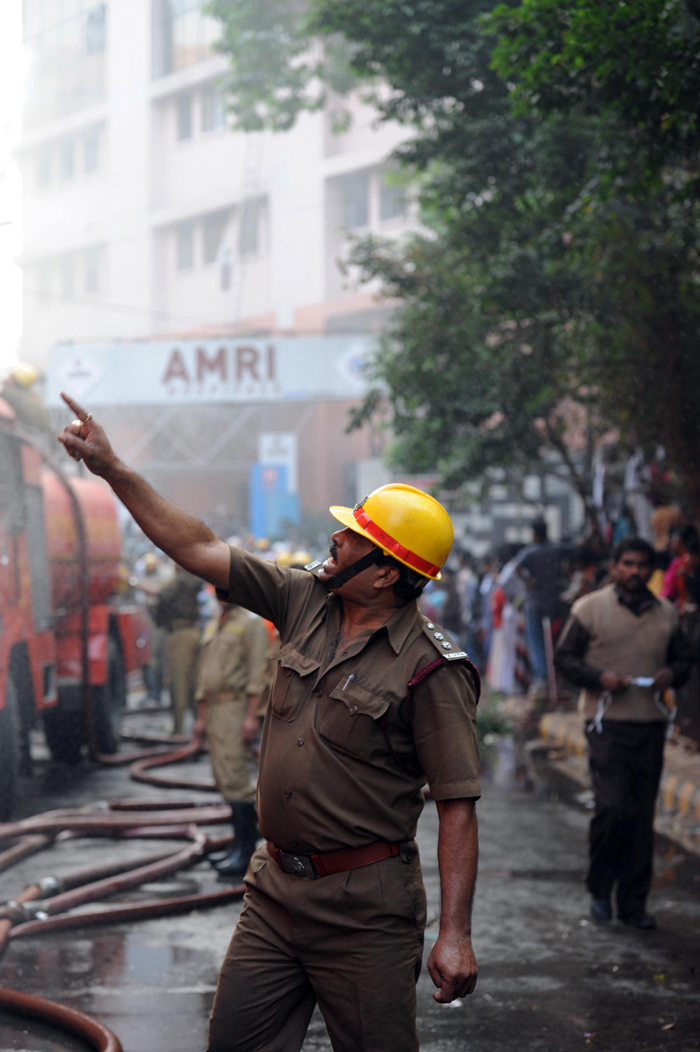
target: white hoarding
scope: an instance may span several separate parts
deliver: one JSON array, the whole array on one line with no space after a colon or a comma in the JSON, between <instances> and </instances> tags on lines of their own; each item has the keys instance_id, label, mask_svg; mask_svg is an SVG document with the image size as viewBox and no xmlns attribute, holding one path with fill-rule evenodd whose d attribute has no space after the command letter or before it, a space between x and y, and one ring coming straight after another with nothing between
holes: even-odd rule
<instances>
[{"instance_id":1,"label":"white hoarding","mask_svg":"<svg viewBox=\"0 0 700 1052\"><path fill-rule=\"evenodd\" d=\"M84 345L59 344L50 350L47 377L47 405L59 406L61 389L92 407L145 404L166 404L360 398L366 389L365 367L374 350L374 340L365 336L284 337L280 338L164 341Z\"/></svg>"}]
</instances>

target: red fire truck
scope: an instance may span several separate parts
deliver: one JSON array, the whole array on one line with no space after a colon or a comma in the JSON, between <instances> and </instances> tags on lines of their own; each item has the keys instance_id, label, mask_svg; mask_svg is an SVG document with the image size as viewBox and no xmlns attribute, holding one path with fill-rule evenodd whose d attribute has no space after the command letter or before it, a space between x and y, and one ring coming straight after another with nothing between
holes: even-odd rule
<instances>
[{"instance_id":1,"label":"red fire truck","mask_svg":"<svg viewBox=\"0 0 700 1052\"><path fill-rule=\"evenodd\" d=\"M143 608L122 606L112 598L120 575L121 541L114 497L98 479L65 476L56 465L52 468L37 442L18 427L12 409L0 398L0 822L10 815L22 766L29 767L29 732L40 716L53 759L74 764L79 760L88 729L93 752L109 754L117 751L121 713L126 700L127 678L149 661L148 622Z\"/></svg>"}]
</instances>

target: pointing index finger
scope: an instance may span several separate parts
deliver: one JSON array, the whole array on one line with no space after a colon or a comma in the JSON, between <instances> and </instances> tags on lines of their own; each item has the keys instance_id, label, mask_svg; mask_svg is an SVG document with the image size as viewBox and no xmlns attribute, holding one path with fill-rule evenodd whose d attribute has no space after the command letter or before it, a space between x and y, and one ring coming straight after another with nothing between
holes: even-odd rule
<instances>
[{"instance_id":1,"label":"pointing index finger","mask_svg":"<svg viewBox=\"0 0 700 1052\"><path fill-rule=\"evenodd\" d=\"M64 401L73 411L80 420L84 422L88 416L88 412L84 409L68 395L64 392L61 392L61 397Z\"/></svg>"}]
</instances>

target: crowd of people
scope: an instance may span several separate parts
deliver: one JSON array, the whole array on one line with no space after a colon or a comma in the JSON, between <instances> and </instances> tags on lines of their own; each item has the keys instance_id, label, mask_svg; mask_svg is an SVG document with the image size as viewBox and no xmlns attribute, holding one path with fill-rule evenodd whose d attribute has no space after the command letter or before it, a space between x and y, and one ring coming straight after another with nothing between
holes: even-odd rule
<instances>
[{"instance_id":1,"label":"crowd of people","mask_svg":"<svg viewBox=\"0 0 700 1052\"><path fill-rule=\"evenodd\" d=\"M530 544L507 544L479 558L466 551L454 553L439 582L432 582L425 588L420 604L424 613L452 633L475 661L492 691L507 694L531 692L545 695L553 689L553 652L575 601L609 583L614 547L602 543L600 538L581 544L549 541L546 522L534 520ZM676 508L660 508L651 515L656 541L649 589L654 595L667 597L687 621L700 609L700 539L696 528Z\"/></svg>"},{"instance_id":2,"label":"crowd of people","mask_svg":"<svg viewBox=\"0 0 700 1052\"><path fill-rule=\"evenodd\" d=\"M549 541L546 522L534 520L530 544L507 544L479 558L464 550L453 553L439 581L430 581L419 602L425 616L443 626L474 660L491 692L506 694L530 693L545 696L552 690L553 652L575 601L608 583L612 552L599 543L579 545ZM196 679L203 635L220 615L213 589L175 567L164 555L150 549L140 552L134 562L129 581L133 597L148 608L151 631L151 661L143 670L148 699L160 702L164 688L169 689L174 715L174 733L182 733L186 711L195 711ZM654 595L667 597L686 620L700 609L700 540L697 530L675 509L661 509L652 516L657 540L649 589ZM308 546L247 536L228 539L234 544L282 567L303 567L313 560Z\"/></svg>"}]
</instances>

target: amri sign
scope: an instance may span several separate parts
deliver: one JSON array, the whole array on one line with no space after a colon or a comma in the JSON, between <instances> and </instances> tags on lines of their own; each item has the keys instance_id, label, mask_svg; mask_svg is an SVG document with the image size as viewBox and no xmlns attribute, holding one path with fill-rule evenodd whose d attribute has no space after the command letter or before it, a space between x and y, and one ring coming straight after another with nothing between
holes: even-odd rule
<instances>
[{"instance_id":1,"label":"amri sign","mask_svg":"<svg viewBox=\"0 0 700 1052\"><path fill-rule=\"evenodd\" d=\"M366 391L366 366L375 346L369 337L330 336L323 337L241 340L164 341L85 345L57 345L50 350L47 380L47 405L61 405L60 390L89 402L90 407L143 404L161 404L358 398Z\"/></svg>"}]
</instances>

